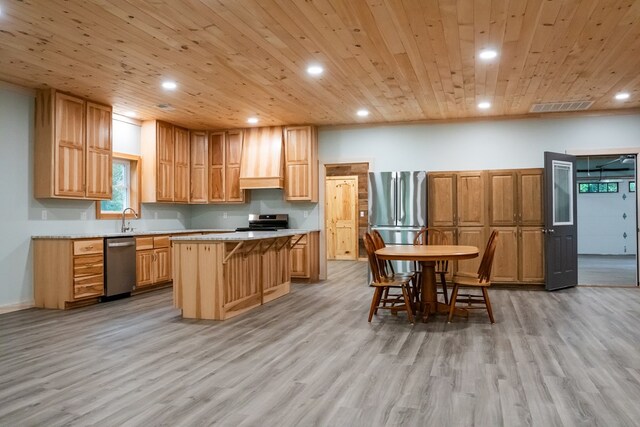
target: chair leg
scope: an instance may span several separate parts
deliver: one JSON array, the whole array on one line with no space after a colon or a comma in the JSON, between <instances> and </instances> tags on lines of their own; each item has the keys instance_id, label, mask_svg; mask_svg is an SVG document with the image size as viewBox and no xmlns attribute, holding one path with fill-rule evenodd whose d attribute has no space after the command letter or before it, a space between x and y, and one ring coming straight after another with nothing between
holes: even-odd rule
<instances>
[{"instance_id":1,"label":"chair leg","mask_svg":"<svg viewBox=\"0 0 640 427\"><path fill-rule=\"evenodd\" d=\"M371 322L373 316L377 309L382 293L382 289L378 287L375 287L375 289L371 304L368 320L368 322Z\"/></svg>"},{"instance_id":2,"label":"chair leg","mask_svg":"<svg viewBox=\"0 0 640 427\"><path fill-rule=\"evenodd\" d=\"M492 324L495 323L495 322L490 301L488 293L487 288L483 287L482 290L487 310L490 320Z\"/></svg>"},{"instance_id":3,"label":"chair leg","mask_svg":"<svg viewBox=\"0 0 640 427\"><path fill-rule=\"evenodd\" d=\"M410 323L414 324L414 319L412 307L412 303L409 292L408 287L408 283L406 286L402 286L402 292L404 299L408 317Z\"/></svg>"},{"instance_id":4,"label":"chair leg","mask_svg":"<svg viewBox=\"0 0 640 427\"><path fill-rule=\"evenodd\" d=\"M388 287L385 287L381 298L385 300L382 305L384 307L386 307L387 302L385 301L388 299L389 289ZM377 311L376 309L376 313L377 315Z\"/></svg>"},{"instance_id":5,"label":"chair leg","mask_svg":"<svg viewBox=\"0 0 640 427\"><path fill-rule=\"evenodd\" d=\"M454 284L449 306L450 306L448 319L448 323L451 323L455 309L456 301L457 300L458 288L459 288L457 284Z\"/></svg>"},{"instance_id":6,"label":"chair leg","mask_svg":"<svg viewBox=\"0 0 640 427\"><path fill-rule=\"evenodd\" d=\"M442 288L444 296L444 301L446 305L449 305L449 303L447 287L445 276L445 274L444 273L440 273L440 276Z\"/></svg>"}]
</instances>

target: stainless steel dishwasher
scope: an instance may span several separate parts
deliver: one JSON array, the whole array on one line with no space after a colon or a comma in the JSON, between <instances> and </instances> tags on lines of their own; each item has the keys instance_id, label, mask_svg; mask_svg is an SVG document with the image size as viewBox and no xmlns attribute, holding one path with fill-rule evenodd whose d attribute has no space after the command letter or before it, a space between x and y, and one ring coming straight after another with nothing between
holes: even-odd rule
<instances>
[{"instance_id":1,"label":"stainless steel dishwasher","mask_svg":"<svg viewBox=\"0 0 640 427\"><path fill-rule=\"evenodd\" d=\"M131 293L135 286L136 280L136 258L135 237L119 237L115 238L105 238L105 298L116 296L125 296Z\"/></svg>"}]
</instances>

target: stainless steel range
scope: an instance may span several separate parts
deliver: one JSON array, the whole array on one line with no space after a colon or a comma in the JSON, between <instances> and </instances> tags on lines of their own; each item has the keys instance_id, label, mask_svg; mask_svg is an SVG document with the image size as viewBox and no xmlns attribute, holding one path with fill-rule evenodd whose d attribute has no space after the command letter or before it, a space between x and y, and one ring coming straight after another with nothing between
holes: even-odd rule
<instances>
[{"instance_id":1,"label":"stainless steel range","mask_svg":"<svg viewBox=\"0 0 640 427\"><path fill-rule=\"evenodd\" d=\"M237 231L275 231L281 229L288 229L288 214L250 214L249 216L248 227L240 227L235 230Z\"/></svg>"}]
</instances>

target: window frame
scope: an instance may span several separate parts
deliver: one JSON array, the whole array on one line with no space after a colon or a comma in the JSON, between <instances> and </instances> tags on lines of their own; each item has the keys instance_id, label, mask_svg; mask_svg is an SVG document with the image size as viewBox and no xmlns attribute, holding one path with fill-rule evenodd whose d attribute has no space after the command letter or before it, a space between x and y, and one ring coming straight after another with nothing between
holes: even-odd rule
<instances>
[{"instance_id":1,"label":"window frame","mask_svg":"<svg viewBox=\"0 0 640 427\"><path fill-rule=\"evenodd\" d=\"M128 197L129 201L129 207L133 208L137 213L139 219L141 216L141 162L141 157L139 156L123 153L118 153L114 152L111 158L130 162L129 191ZM122 219L122 213L106 212L102 212L101 207L101 201L96 201L96 219ZM127 212L124 217L128 219L134 218L133 213Z\"/></svg>"}]
</instances>

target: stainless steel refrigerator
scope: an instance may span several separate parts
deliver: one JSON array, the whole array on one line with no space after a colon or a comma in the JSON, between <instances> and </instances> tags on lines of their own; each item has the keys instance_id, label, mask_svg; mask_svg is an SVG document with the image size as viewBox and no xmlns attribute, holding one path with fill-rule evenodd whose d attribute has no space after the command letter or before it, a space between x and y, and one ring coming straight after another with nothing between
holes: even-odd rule
<instances>
[{"instance_id":1,"label":"stainless steel refrigerator","mask_svg":"<svg viewBox=\"0 0 640 427\"><path fill-rule=\"evenodd\" d=\"M387 245L412 244L415 237L421 228L427 226L427 175L425 171L410 172L402 171L398 172L369 172L369 229L379 231ZM414 267L411 262L394 261L395 272L409 271Z\"/></svg>"}]
</instances>

